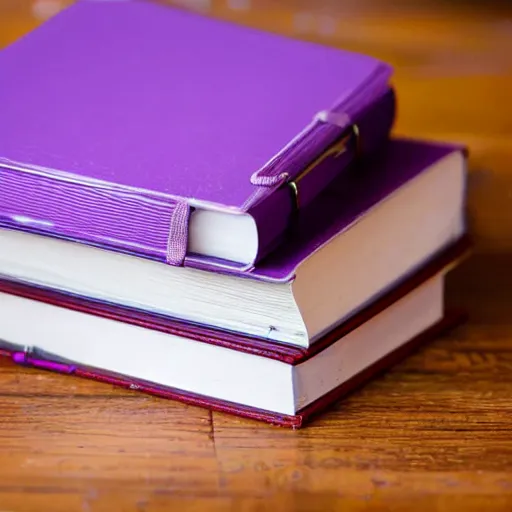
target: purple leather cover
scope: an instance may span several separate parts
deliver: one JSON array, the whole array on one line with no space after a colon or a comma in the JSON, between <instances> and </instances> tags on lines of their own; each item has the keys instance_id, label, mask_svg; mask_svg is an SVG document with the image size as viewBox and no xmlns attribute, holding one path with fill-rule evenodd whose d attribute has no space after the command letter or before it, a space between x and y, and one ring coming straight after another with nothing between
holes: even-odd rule
<instances>
[{"instance_id":1,"label":"purple leather cover","mask_svg":"<svg viewBox=\"0 0 512 512\"><path fill-rule=\"evenodd\" d=\"M353 123L360 123L363 154L385 140L394 118L394 96L388 84L392 68L374 58L279 36L140 0L108 1L80 0L0 53L0 219L4 225L69 238L174 264L195 264L196 257L185 258L188 219L195 205L237 212L254 211L261 236L260 258L280 244L279 231L286 228L289 215L280 200L268 201L276 191L288 191L283 182L292 179ZM308 204L335 174L342 172L353 159L355 139L350 140L350 150L301 183L303 200ZM210 266L214 263L202 259L202 265Z\"/></svg>"},{"instance_id":2,"label":"purple leather cover","mask_svg":"<svg viewBox=\"0 0 512 512\"><path fill-rule=\"evenodd\" d=\"M408 342L385 356L303 409L299 411L294 415L285 415L267 411L188 392L184 390L167 387L94 368L84 367L66 363L60 363L31 357L28 353L0 346L0 356L8 357L16 364L89 379L166 399L175 400L189 405L202 407L210 410L242 417L268 423L272 425L297 429L304 426L337 401L355 391L367 382L400 362L425 343L446 331L455 327L466 320L466 314L461 311L451 311L446 313L442 320Z\"/></svg>"}]
</instances>

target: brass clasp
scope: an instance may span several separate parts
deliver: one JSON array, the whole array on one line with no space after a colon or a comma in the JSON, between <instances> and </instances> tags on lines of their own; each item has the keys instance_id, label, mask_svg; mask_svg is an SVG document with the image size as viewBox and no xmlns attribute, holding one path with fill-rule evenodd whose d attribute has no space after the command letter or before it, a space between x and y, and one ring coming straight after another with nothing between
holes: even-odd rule
<instances>
[{"instance_id":1,"label":"brass clasp","mask_svg":"<svg viewBox=\"0 0 512 512\"><path fill-rule=\"evenodd\" d=\"M291 190L293 195L296 210L300 208L298 183L329 157L337 158L347 151L348 144L351 139L355 137L356 151L356 158L359 154L360 150L360 137L358 125L352 124L350 133L341 137L332 144L297 176L292 180L288 181L287 183Z\"/></svg>"}]
</instances>

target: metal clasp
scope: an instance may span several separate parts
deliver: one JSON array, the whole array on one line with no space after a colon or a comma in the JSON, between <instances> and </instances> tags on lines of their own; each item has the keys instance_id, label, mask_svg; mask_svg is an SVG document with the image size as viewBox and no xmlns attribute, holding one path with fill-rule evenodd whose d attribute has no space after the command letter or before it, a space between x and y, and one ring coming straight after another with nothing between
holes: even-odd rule
<instances>
[{"instance_id":1,"label":"metal clasp","mask_svg":"<svg viewBox=\"0 0 512 512\"><path fill-rule=\"evenodd\" d=\"M325 152L320 155L297 176L292 180L288 181L287 184L290 188L292 192L294 203L294 208L298 211L300 206L298 185L303 178L309 174L325 160L330 157L337 158L347 151L348 144L351 139L355 137L356 153L356 159L359 155L360 151L360 133L357 125L353 124L350 129L350 133L341 137L328 147Z\"/></svg>"}]
</instances>

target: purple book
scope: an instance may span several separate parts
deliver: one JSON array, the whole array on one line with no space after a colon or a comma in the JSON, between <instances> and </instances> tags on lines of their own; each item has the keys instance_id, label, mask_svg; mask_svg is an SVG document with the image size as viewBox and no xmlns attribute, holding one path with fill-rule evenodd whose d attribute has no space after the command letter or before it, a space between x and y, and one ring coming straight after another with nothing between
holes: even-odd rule
<instances>
[{"instance_id":1,"label":"purple book","mask_svg":"<svg viewBox=\"0 0 512 512\"><path fill-rule=\"evenodd\" d=\"M113 1L80 0L0 53L0 221L3 226L59 237L178 266L248 270L284 243L291 224L337 176L351 173L354 160L374 153L387 141L395 116L395 95L390 85L391 67L374 58L260 31L143 0Z\"/></svg>"},{"instance_id":2,"label":"purple book","mask_svg":"<svg viewBox=\"0 0 512 512\"><path fill-rule=\"evenodd\" d=\"M249 271L238 273L224 268L214 272L193 268L182 268L66 240L10 229L0 229L0 277L66 293L73 296L126 307L195 325L201 325L303 347L314 345L325 334L389 290L464 235L466 160L463 147L394 138L355 172L335 179L304 212L285 244Z\"/></svg>"}]
</instances>

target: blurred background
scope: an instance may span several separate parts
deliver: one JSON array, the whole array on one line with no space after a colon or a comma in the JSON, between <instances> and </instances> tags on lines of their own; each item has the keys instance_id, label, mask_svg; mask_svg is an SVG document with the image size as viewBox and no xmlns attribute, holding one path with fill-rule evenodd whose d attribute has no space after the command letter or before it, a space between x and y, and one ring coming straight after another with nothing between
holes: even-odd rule
<instances>
[{"instance_id":1,"label":"blurred background","mask_svg":"<svg viewBox=\"0 0 512 512\"><path fill-rule=\"evenodd\" d=\"M164 3L299 38L370 54L391 63L396 69L394 82L398 92L399 106L395 134L458 142L469 145L471 157L471 180L469 204L475 231L480 242L479 249L511 253L512 247L512 177L512 107L510 101L512 89L512 1L421 0L154 0ZM0 0L0 49L20 37L70 4L74 0Z\"/></svg>"},{"instance_id":2,"label":"blurred background","mask_svg":"<svg viewBox=\"0 0 512 512\"><path fill-rule=\"evenodd\" d=\"M221 0L155 0L161 2L300 38L371 54L394 65L396 69L396 84L399 91L400 109L397 130L409 134L447 138L483 144L474 140L476 134L484 131L491 137L512 131L512 120L508 115L501 119L496 114L507 103L512 86L512 2L447 0ZM74 0L0 0L0 48L10 43L70 4Z\"/></svg>"}]
</instances>

